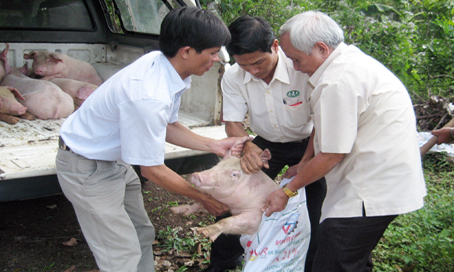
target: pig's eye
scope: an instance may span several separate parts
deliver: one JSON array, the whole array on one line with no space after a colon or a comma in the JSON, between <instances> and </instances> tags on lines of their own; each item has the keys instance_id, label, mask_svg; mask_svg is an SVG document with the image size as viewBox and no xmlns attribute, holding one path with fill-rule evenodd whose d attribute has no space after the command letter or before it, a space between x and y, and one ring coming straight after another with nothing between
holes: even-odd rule
<instances>
[{"instance_id":1,"label":"pig's eye","mask_svg":"<svg viewBox=\"0 0 454 272\"><path fill-rule=\"evenodd\" d=\"M230 172L232 173L230 174L232 178L239 178L240 177L240 173L237 171L232 171L234 172Z\"/></svg>"}]
</instances>

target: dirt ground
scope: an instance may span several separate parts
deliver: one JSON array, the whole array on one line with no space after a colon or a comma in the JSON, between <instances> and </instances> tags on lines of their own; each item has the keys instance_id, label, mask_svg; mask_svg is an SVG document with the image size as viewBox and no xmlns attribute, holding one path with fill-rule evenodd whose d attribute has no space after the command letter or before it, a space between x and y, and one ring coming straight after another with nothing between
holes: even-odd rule
<instances>
[{"instance_id":1,"label":"dirt ground","mask_svg":"<svg viewBox=\"0 0 454 272\"><path fill-rule=\"evenodd\" d=\"M71 204L63 195L21 201L6 202L0 203L0 271L4 272L33 271L53 271L78 272L97 271L97 265L81 231ZM188 217L172 214L168 208L177 202L181 204L192 202L188 199L168 192L149 182L144 185L143 190L144 201L152 222L156 228L157 238L154 247L156 271L200 271L208 265L207 261L210 243L205 238L194 238L192 228L213 222L214 218L208 214L200 214ZM193 251L180 248L183 243L190 244ZM71 238L76 238L77 245L71 244ZM165 235L158 237L158 233L161 229Z\"/></svg>"}]
</instances>

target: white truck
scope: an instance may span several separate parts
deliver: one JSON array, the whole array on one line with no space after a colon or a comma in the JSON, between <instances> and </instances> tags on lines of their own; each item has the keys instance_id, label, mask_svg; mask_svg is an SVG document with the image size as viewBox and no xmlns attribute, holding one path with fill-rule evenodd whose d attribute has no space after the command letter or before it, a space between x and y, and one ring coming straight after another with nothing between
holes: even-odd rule
<instances>
[{"instance_id":1,"label":"white truck","mask_svg":"<svg viewBox=\"0 0 454 272\"><path fill-rule=\"evenodd\" d=\"M158 42L160 23L169 10L184 5L195 6L200 4L191 0L11 0L0 0L0 51L5 48L5 44L9 43L8 60L12 67L21 67L28 61L31 68L31 62L23 58L23 54L35 50L44 50L61 53L92 63L103 81L144 54L158 49ZM22 119L15 126L0 121L0 201L19 200L57 194L61 192L55 173L55 157L57 153L59 130L64 119L50 120L36 120L30 121ZM217 139L226 138L221 119L222 98L219 83L224 70L223 63L218 63L202 77L193 76L193 86L183 94L178 121L198 134ZM178 173L184 174L216 162L217 156L166 144L165 164ZM222 53L220 58L228 62L228 53Z\"/></svg>"}]
</instances>

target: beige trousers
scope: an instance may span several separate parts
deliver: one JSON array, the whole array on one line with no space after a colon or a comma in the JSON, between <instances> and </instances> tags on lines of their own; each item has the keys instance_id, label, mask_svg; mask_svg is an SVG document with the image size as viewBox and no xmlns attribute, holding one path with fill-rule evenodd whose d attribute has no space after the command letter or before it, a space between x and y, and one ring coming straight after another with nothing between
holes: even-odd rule
<instances>
[{"instance_id":1,"label":"beige trousers","mask_svg":"<svg viewBox=\"0 0 454 272\"><path fill-rule=\"evenodd\" d=\"M72 152L59 149L56 160L57 176L63 192L74 207L78 220L85 238L93 253L100 271L104 272L155 272L152 246L155 236L155 230L145 210L141 190L141 186L139 178L131 166L122 161L115 162L91 160Z\"/></svg>"}]
</instances>

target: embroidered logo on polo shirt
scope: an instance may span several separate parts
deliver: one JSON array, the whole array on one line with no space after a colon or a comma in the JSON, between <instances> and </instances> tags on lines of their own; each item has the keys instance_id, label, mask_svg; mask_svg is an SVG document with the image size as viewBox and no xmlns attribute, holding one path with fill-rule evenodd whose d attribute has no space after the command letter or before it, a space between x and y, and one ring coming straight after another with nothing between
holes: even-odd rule
<instances>
[{"instance_id":1,"label":"embroidered logo on polo shirt","mask_svg":"<svg viewBox=\"0 0 454 272\"><path fill-rule=\"evenodd\" d=\"M292 98L297 97L301 94L300 93L298 90L292 90L288 92L287 91L287 95L286 93L287 97L288 97Z\"/></svg>"}]
</instances>

